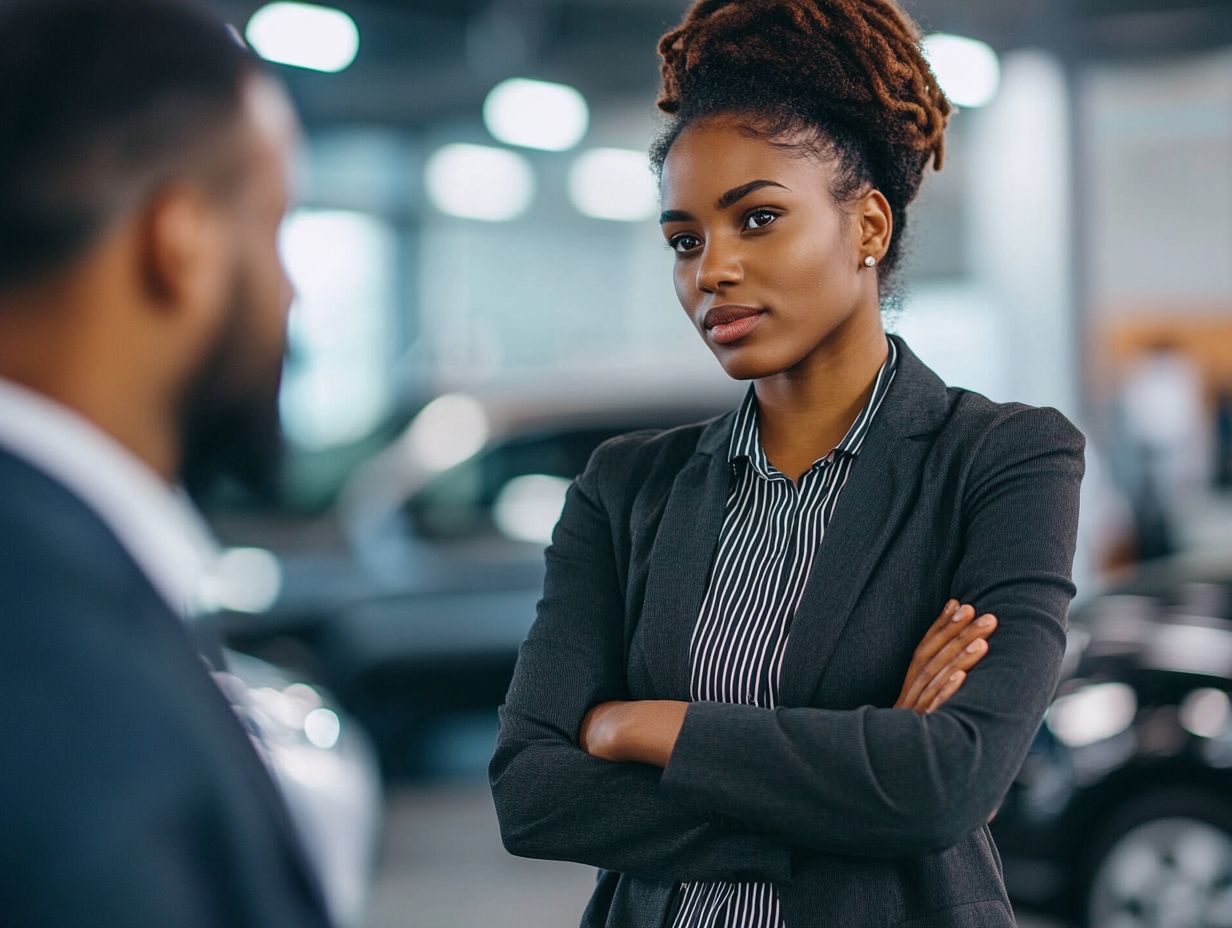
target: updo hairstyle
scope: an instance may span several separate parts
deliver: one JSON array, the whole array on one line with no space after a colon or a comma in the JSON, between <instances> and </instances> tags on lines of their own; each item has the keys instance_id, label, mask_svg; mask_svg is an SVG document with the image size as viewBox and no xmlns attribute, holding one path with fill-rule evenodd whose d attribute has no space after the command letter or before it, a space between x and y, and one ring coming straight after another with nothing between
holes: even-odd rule
<instances>
[{"instance_id":1,"label":"updo hairstyle","mask_svg":"<svg viewBox=\"0 0 1232 928\"><path fill-rule=\"evenodd\" d=\"M897 264L907 224L907 206L916 195L929 160L939 170L944 158L944 131L951 108L922 54L916 24L891 0L696 0L680 24L660 39L662 88L656 105L671 118L651 147L651 165L661 175L669 149L685 128L700 120L718 116L736 117L741 130L784 148L832 161L836 168L831 194L840 209L870 185L881 191L893 211L894 229L889 248L880 265L882 281L889 278Z\"/></svg>"}]
</instances>

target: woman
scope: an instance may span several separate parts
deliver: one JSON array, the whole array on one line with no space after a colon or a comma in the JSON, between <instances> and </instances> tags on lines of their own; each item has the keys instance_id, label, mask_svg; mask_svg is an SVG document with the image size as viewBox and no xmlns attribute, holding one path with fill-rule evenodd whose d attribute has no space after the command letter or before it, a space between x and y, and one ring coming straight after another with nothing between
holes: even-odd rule
<instances>
[{"instance_id":1,"label":"woman","mask_svg":"<svg viewBox=\"0 0 1232 928\"><path fill-rule=\"evenodd\" d=\"M907 212L928 161L940 167L948 106L920 54L915 26L888 0L702 0L661 41L664 86L659 106L674 117L651 154L661 177L663 237L676 254L675 287L686 313L730 377L753 381L744 405L717 420L675 430L631 434L601 446L570 493L550 550L544 596L510 688L491 774L504 841L513 854L580 861L603 868L584 925L777 928L904 926L998 928L1015 924L986 824L1017 771L1055 686L1064 648L1084 439L1056 410L999 404L944 384L881 325L880 304L899 258Z\"/></svg>"}]
</instances>

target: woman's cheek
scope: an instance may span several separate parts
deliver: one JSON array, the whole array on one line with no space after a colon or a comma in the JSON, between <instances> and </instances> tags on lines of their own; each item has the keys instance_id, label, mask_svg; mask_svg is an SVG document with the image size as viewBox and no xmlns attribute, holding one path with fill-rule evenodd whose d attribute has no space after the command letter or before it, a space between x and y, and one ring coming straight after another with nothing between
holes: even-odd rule
<instances>
[{"instance_id":1,"label":"woman's cheek","mask_svg":"<svg viewBox=\"0 0 1232 928\"><path fill-rule=\"evenodd\" d=\"M691 322L693 317L693 303L696 298L692 285L692 279L690 273L682 263L678 264L673 276L675 292L679 303Z\"/></svg>"}]
</instances>

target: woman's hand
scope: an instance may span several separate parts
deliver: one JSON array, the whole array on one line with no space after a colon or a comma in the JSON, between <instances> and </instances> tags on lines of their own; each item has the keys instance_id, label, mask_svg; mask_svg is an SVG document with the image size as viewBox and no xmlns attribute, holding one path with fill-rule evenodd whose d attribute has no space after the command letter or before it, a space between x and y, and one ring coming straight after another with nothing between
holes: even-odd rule
<instances>
[{"instance_id":1,"label":"woman's hand","mask_svg":"<svg viewBox=\"0 0 1232 928\"><path fill-rule=\"evenodd\" d=\"M680 730L688 703L663 700L611 701L596 705L584 716L579 733L579 746L592 756L612 762L637 762L666 767Z\"/></svg>"},{"instance_id":2,"label":"woman's hand","mask_svg":"<svg viewBox=\"0 0 1232 928\"><path fill-rule=\"evenodd\" d=\"M985 614L976 619L974 608L951 599L926 634L914 654L895 708L908 708L922 714L934 712L960 689L968 671L978 663L987 652L989 645L985 639L994 632L998 621L992 614Z\"/></svg>"}]
</instances>

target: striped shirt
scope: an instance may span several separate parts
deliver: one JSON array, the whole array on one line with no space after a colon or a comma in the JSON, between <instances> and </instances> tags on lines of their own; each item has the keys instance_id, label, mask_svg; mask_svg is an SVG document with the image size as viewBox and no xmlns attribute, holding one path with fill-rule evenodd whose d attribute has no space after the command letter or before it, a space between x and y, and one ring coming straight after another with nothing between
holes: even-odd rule
<instances>
[{"instance_id":1,"label":"striped shirt","mask_svg":"<svg viewBox=\"0 0 1232 928\"><path fill-rule=\"evenodd\" d=\"M729 449L732 483L712 573L690 643L690 695L692 700L746 704L772 709L778 706L779 678L792 620L808 582L813 560L870 425L888 391L896 369L897 347L889 340L889 354L877 376L870 398L840 443L829 454L815 462L796 485L769 462L760 443L757 395L751 387L738 413ZM682 884L678 889L676 914L671 928L786 928L776 892L770 883L707 882Z\"/></svg>"}]
</instances>

